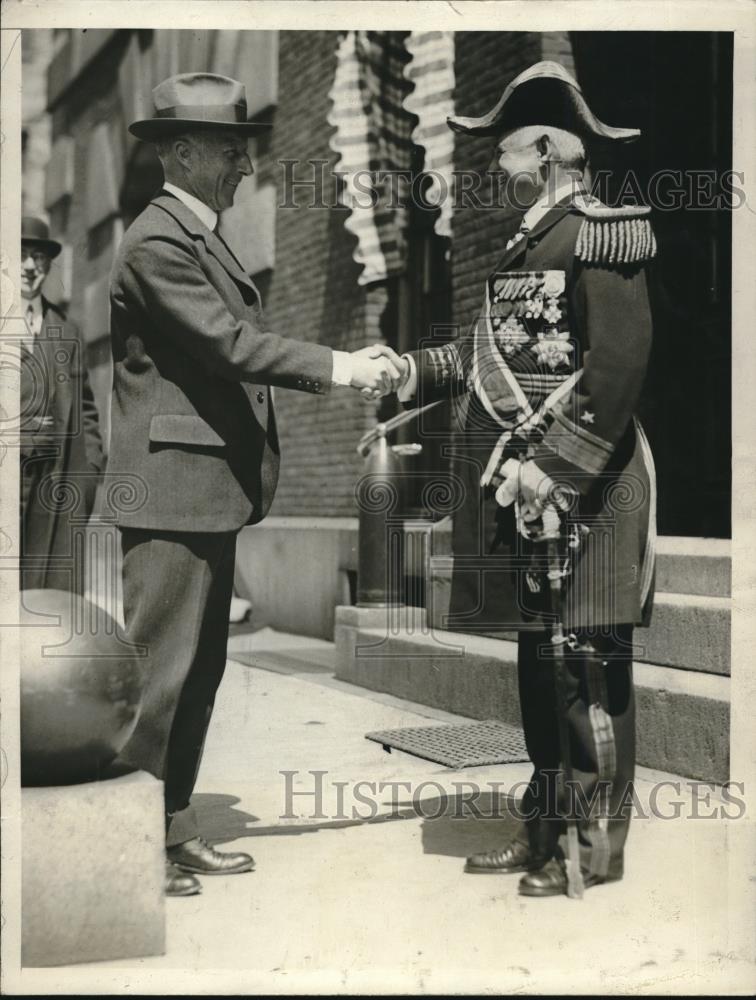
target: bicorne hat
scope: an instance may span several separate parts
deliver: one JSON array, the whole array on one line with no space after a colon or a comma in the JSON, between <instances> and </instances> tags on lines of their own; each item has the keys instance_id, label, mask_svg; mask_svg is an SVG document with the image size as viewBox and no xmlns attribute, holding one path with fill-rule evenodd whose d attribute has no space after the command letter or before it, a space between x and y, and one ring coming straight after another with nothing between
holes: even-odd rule
<instances>
[{"instance_id":1,"label":"bicorne hat","mask_svg":"<svg viewBox=\"0 0 756 1000\"><path fill-rule=\"evenodd\" d=\"M495 136L514 129L532 125L549 125L569 131L587 139L602 139L628 141L635 139L640 135L640 129L612 127L601 122L590 109L578 83L562 65L552 61L542 61L525 70L509 83L496 105L486 114L479 118L451 116L446 119L449 127L456 131L476 136Z\"/></svg>"},{"instance_id":2,"label":"bicorne hat","mask_svg":"<svg viewBox=\"0 0 756 1000\"><path fill-rule=\"evenodd\" d=\"M138 138L145 141L153 141L179 133L188 127L197 128L213 127L230 129L245 133L257 132L263 123L247 122L247 107L244 84L224 76L205 72L180 74L166 79L153 89L154 114L152 118L136 121L129 126L129 131Z\"/></svg>"},{"instance_id":3,"label":"bicorne hat","mask_svg":"<svg viewBox=\"0 0 756 1000\"><path fill-rule=\"evenodd\" d=\"M37 246L52 258L57 257L62 249L62 244L50 238L48 224L38 217L24 216L22 220L21 237L22 242Z\"/></svg>"}]
</instances>

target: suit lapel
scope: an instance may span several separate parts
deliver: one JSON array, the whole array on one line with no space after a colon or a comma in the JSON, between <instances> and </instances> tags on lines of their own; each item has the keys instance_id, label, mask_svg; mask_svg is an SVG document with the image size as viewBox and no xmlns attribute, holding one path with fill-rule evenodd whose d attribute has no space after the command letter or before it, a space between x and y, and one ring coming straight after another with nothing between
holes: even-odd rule
<instances>
[{"instance_id":1,"label":"suit lapel","mask_svg":"<svg viewBox=\"0 0 756 1000\"><path fill-rule=\"evenodd\" d=\"M60 430L67 425L75 388L73 382L76 366L84 364L83 358L76 356L74 352L84 350L80 341L75 347L66 336L65 320L52 312L45 304L38 348L43 356L51 402L50 413L54 407L57 429Z\"/></svg>"},{"instance_id":2,"label":"suit lapel","mask_svg":"<svg viewBox=\"0 0 756 1000\"><path fill-rule=\"evenodd\" d=\"M204 225L201 221L181 200L170 194L163 192L153 199L153 203L172 215L187 233L203 240L209 253L213 255L233 279L246 285L256 293L259 300L259 294L257 288L222 240Z\"/></svg>"}]
</instances>

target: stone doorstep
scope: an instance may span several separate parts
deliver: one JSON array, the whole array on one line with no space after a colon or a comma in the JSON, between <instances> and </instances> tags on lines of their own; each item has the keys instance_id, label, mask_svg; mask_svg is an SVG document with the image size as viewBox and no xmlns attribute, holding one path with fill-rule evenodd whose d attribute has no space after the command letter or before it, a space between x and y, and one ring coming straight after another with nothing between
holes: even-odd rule
<instances>
[{"instance_id":1,"label":"stone doorstep","mask_svg":"<svg viewBox=\"0 0 756 1000\"><path fill-rule=\"evenodd\" d=\"M718 597L729 597L731 593L731 540L725 539L672 536L658 536L657 541L657 562L656 585L657 592Z\"/></svg>"},{"instance_id":2,"label":"stone doorstep","mask_svg":"<svg viewBox=\"0 0 756 1000\"><path fill-rule=\"evenodd\" d=\"M636 656L640 661L671 666L686 670L728 675L730 671L730 630L731 598L657 592L655 599L651 627L647 629L638 628L635 633ZM431 559L431 584L428 603L430 621L440 630L449 606L452 561L446 556Z\"/></svg>"},{"instance_id":3,"label":"stone doorstep","mask_svg":"<svg viewBox=\"0 0 756 1000\"><path fill-rule=\"evenodd\" d=\"M388 635L368 617L364 627L357 626L353 612L360 609L340 608L337 612L336 639L337 659L336 676L342 680L475 719L496 717L511 724L520 724L515 641L448 633L435 634L417 630L414 635ZM638 764L705 781L724 782L729 779L729 678L639 662L634 664L637 711Z\"/></svg>"},{"instance_id":4,"label":"stone doorstep","mask_svg":"<svg viewBox=\"0 0 756 1000\"><path fill-rule=\"evenodd\" d=\"M716 597L682 594L658 593L655 600L652 622L649 629L635 629L635 643L639 650L636 658L645 663L665 665L688 671L696 671L724 675L730 675L731 617L731 602L729 597Z\"/></svg>"}]
</instances>

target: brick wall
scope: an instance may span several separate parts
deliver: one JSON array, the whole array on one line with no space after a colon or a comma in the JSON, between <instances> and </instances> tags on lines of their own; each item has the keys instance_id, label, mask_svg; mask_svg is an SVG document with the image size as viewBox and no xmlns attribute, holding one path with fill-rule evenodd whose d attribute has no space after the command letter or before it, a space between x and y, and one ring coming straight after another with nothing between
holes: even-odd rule
<instances>
[{"instance_id":1,"label":"brick wall","mask_svg":"<svg viewBox=\"0 0 756 1000\"><path fill-rule=\"evenodd\" d=\"M293 198L300 208L279 208L276 227L276 264L264 293L266 315L273 329L285 335L320 342L341 350L355 350L375 340L388 294L383 284L366 290L356 284L360 269L351 258L357 240L343 228L346 215L344 208L305 208L311 192L300 188ZM355 512L353 495L361 464L355 449L360 436L376 420L376 404L368 403L352 390L341 388L322 398L280 389L275 395L282 452L281 480L272 513L276 515L308 516L349 515ZM331 105L328 97L336 67L337 33L323 31L281 32L279 37L279 101L275 114L270 149L260 157L261 182L274 179L281 187L283 171L278 162L284 158L302 161L294 174L302 180L313 176L308 159L328 160L327 173L338 164L328 142L333 130L326 120ZM326 204L335 200L333 189L327 184L324 192Z\"/></svg>"},{"instance_id":2,"label":"brick wall","mask_svg":"<svg viewBox=\"0 0 756 1000\"><path fill-rule=\"evenodd\" d=\"M514 76L541 58L543 35L531 33L493 32L458 32L455 41L455 113L467 116L483 115L496 103L505 87ZM453 322L466 329L480 308L485 280L501 256L506 240L519 223L506 207L478 207L460 204L458 198L452 222L452 248ZM459 134L455 143L455 171L485 172L491 160L494 142ZM481 199L490 193L490 187L484 183L481 189Z\"/></svg>"}]
</instances>

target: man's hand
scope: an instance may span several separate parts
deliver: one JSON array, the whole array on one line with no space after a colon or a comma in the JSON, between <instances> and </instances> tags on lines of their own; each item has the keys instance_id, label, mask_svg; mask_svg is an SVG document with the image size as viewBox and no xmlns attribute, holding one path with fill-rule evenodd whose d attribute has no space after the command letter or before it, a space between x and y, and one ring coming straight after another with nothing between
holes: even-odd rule
<instances>
[{"instance_id":1,"label":"man's hand","mask_svg":"<svg viewBox=\"0 0 756 1000\"><path fill-rule=\"evenodd\" d=\"M521 466L519 473L519 494L522 507L537 513L541 511L547 504L558 507L564 510L569 510L570 502L565 493L563 486L559 486L533 461L525 461Z\"/></svg>"},{"instance_id":2,"label":"man's hand","mask_svg":"<svg viewBox=\"0 0 756 1000\"><path fill-rule=\"evenodd\" d=\"M397 392L406 384L411 372L410 362L404 357L396 356L394 363L399 369L399 376L398 380L394 380L387 392L365 388L361 389L361 394L367 399L374 400L392 392Z\"/></svg>"},{"instance_id":3,"label":"man's hand","mask_svg":"<svg viewBox=\"0 0 756 1000\"><path fill-rule=\"evenodd\" d=\"M407 377L408 363L386 345L377 344L352 353L352 387L359 389L365 398L375 399L395 391Z\"/></svg>"},{"instance_id":4,"label":"man's hand","mask_svg":"<svg viewBox=\"0 0 756 1000\"><path fill-rule=\"evenodd\" d=\"M518 481L520 504L528 508L542 508L546 501L551 483L550 479L532 460L521 463Z\"/></svg>"},{"instance_id":5,"label":"man's hand","mask_svg":"<svg viewBox=\"0 0 756 1000\"><path fill-rule=\"evenodd\" d=\"M539 518L547 503L568 511L571 505L565 494L564 488L559 486L532 461L519 462L515 459L510 459L501 467L500 474L504 475L504 480L496 491L496 500L502 506L509 506L517 497L520 503L521 515L526 522Z\"/></svg>"}]
</instances>

